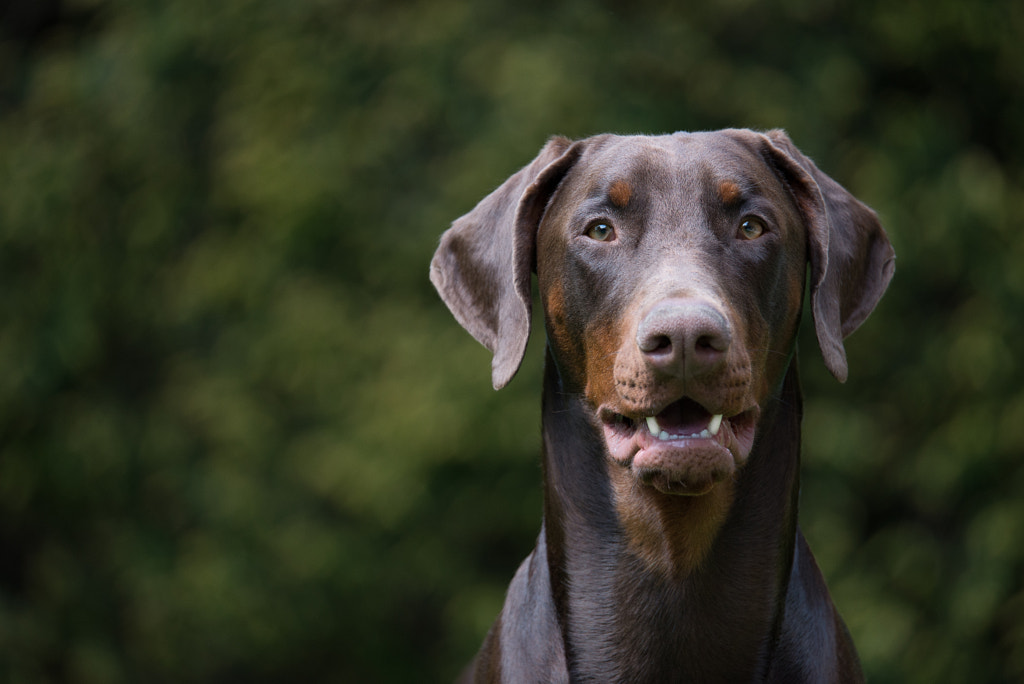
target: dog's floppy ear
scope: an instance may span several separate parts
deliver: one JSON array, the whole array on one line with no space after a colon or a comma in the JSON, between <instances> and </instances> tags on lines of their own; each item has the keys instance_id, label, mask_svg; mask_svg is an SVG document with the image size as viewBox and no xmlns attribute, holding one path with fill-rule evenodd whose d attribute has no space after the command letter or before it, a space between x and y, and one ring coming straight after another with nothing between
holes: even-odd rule
<instances>
[{"instance_id":1,"label":"dog's floppy ear","mask_svg":"<svg viewBox=\"0 0 1024 684\"><path fill-rule=\"evenodd\" d=\"M505 386L517 372L524 355L531 327L531 274L535 256L536 232L550 198L579 155L580 145L560 136L550 140L531 163L513 175L468 213L455 221L443 235L430 267L431 281L459 323L492 352L492 380L495 390Z\"/></svg>"},{"instance_id":2,"label":"dog's floppy ear","mask_svg":"<svg viewBox=\"0 0 1024 684\"><path fill-rule=\"evenodd\" d=\"M875 212L818 169L814 163L799 151L783 131L775 130L767 133L772 155L794 193L807 224L811 287L811 304L817 337L827 367L840 382L845 382L848 371L843 339L856 330L876 306L893 276L895 254Z\"/></svg>"}]
</instances>

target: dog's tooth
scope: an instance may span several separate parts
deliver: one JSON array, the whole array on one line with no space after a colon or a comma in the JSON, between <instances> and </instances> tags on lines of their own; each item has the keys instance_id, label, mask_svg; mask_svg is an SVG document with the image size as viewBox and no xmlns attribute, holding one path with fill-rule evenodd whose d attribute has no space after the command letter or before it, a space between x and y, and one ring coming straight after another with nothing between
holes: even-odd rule
<instances>
[{"instance_id":1,"label":"dog's tooth","mask_svg":"<svg viewBox=\"0 0 1024 684\"><path fill-rule=\"evenodd\" d=\"M658 435L659 440L666 441L672 439L672 435L671 435L666 431L662 430Z\"/></svg>"},{"instance_id":2,"label":"dog's tooth","mask_svg":"<svg viewBox=\"0 0 1024 684\"><path fill-rule=\"evenodd\" d=\"M717 435L721 425L723 418L723 414L715 414L712 418L707 429L711 436Z\"/></svg>"},{"instance_id":3,"label":"dog's tooth","mask_svg":"<svg viewBox=\"0 0 1024 684\"><path fill-rule=\"evenodd\" d=\"M647 425L652 435L657 436L661 433L661 429L655 417L654 416L650 416L646 418Z\"/></svg>"},{"instance_id":4,"label":"dog's tooth","mask_svg":"<svg viewBox=\"0 0 1024 684\"><path fill-rule=\"evenodd\" d=\"M711 437L712 436L708 429L704 429L697 436L701 438L705 438L706 439Z\"/></svg>"}]
</instances>

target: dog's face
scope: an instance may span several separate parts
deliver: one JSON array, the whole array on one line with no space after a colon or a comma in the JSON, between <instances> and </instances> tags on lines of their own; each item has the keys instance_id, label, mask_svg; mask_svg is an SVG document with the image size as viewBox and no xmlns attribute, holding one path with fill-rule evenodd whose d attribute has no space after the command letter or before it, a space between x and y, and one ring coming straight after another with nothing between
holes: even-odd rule
<instances>
[{"instance_id":1,"label":"dog's face","mask_svg":"<svg viewBox=\"0 0 1024 684\"><path fill-rule=\"evenodd\" d=\"M628 470L637 481L667 493L703 494L742 465L750 453L761 405L777 387L792 355L803 295L807 238L800 211L779 175L747 140L709 134L650 138L605 138L590 144L553 194L537 233L536 266L549 343L566 390L584 395L612 462Z\"/></svg>"},{"instance_id":2,"label":"dog's face","mask_svg":"<svg viewBox=\"0 0 1024 684\"><path fill-rule=\"evenodd\" d=\"M458 320L493 353L494 387L504 386L519 366L529 333L531 270L537 273L551 350L563 391L579 398L604 445L613 477L626 488L676 494L704 494L735 471L750 456L763 403L777 388L792 357L808 263L814 324L826 365L842 381L847 371L842 339L867 318L893 274L893 251L874 213L815 167L782 132L726 131L653 137L598 136L575 142L553 138L532 163L517 173L446 231L432 264L431 279Z\"/></svg>"}]
</instances>

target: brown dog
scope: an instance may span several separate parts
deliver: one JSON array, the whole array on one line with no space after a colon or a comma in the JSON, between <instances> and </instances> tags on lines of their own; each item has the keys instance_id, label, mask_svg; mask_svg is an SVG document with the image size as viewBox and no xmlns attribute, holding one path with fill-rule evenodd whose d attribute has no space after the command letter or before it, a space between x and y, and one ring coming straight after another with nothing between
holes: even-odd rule
<instances>
[{"instance_id":1,"label":"brown dog","mask_svg":"<svg viewBox=\"0 0 1024 684\"><path fill-rule=\"evenodd\" d=\"M782 132L726 131L656 137L598 136L574 142L559 137L444 234L431 266L431 279L458 321L493 353L493 386L505 386L521 363L530 329L531 273L536 271L548 339L543 398L544 520L536 547L514 576L505 605L465 678L478 682L857 682L863 679L852 643L797 524L801 399L794 354L808 264L814 325L826 365L841 382L848 372L842 340L866 320L893 276L894 253L874 213L815 167Z\"/></svg>"}]
</instances>

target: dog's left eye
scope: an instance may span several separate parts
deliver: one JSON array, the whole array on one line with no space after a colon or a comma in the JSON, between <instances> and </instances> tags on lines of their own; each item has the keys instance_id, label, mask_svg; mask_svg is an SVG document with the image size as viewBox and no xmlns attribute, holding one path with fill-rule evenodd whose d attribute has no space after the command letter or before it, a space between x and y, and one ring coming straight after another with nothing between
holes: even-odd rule
<instances>
[{"instance_id":1,"label":"dog's left eye","mask_svg":"<svg viewBox=\"0 0 1024 684\"><path fill-rule=\"evenodd\" d=\"M739 232L741 238L748 240L753 240L758 238L766 232L765 224L760 220L755 218L745 219L741 224Z\"/></svg>"},{"instance_id":2,"label":"dog's left eye","mask_svg":"<svg viewBox=\"0 0 1024 684\"><path fill-rule=\"evenodd\" d=\"M586 232L586 236L594 240L604 242L613 239L615 234L613 229L608 223L596 222L589 226Z\"/></svg>"}]
</instances>

